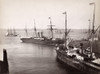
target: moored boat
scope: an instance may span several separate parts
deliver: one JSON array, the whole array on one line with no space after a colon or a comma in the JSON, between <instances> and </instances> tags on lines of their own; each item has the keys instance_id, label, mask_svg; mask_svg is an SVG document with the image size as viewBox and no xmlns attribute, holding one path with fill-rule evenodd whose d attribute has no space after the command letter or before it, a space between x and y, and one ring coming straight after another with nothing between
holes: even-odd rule
<instances>
[{"instance_id":1,"label":"moored boat","mask_svg":"<svg viewBox=\"0 0 100 74\"><path fill-rule=\"evenodd\" d=\"M35 23L34 23L34 32L35 32L35 36L34 37L33 36L32 37L23 37L23 38L20 38L22 40L22 42L25 42L25 43L35 43L35 44L52 45L55 46L56 44L63 44L64 43L64 40L63 39L57 38L55 39L53 38L53 28L52 28L53 25L52 25L51 18L49 17L50 20L50 25L49 26L50 26L51 37L50 38L48 38L43 35L43 32L37 32L37 29L36 30ZM35 22L35 21L34 22Z\"/></svg>"},{"instance_id":2,"label":"moored boat","mask_svg":"<svg viewBox=\"0 0 100 74\"><path fill-rule=\"evenodd\" d=\"M67 14L68 13L64 12L65 16L65 44L63 45L59 45L56 47L57 59L61 61L65 64L72 67L73 68L74 68L80 71L88 73L86 72L90 73L88 72L92 73L96 73L94 72L98 73L99 72L100 74L100 58L95 55L96 53L93 52L94 37L94 22L93 24L92 32L91 35L91 39L93 39L89 42L90 44L90 46L85 49L82 47L84 46L83 43L80 43L80 47L78 48L77 48L72 45L68 45L67 32ZM95 3L93 3L94 5L95 7ZM94 21L94 19L92 20Z\"/></svg>"}]
</instances>

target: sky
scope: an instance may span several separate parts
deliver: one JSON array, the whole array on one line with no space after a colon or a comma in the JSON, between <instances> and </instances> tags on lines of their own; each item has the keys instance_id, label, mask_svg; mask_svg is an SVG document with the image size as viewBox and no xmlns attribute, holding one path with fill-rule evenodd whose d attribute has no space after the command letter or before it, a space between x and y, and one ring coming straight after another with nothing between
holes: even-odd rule
<instances>
[{"instance_id":1,"label":"sky","mask_svg":"<svg viewBox=\"0 0 100 74\"><path fill-rule=\"evenodd\" d=\"M52 24L56 26L53 27L58 28L62 28L60 29L64 28L65 24L65 15L63 14L62 13L66 11L67 13L67 20L68 28L75 29L88 29L89 23L88 19L89 20L90 19L92 23L93 7L93 5L89 5L89 3L94 2L95 2L96 6L96 12L95 10L96 17L95 22L95 26L96 28L99 24L100 26L100 20L99 22L100 16L100 5L99 7L100 3L100 0L0 0L0 28L13 28L24 29L26 24L27 26L27 28L34 28L34 22L35 20L35 24L37 28L46 29L50 23L48 18L51 17L52 21Z\"/></svg>"}]
</instances>

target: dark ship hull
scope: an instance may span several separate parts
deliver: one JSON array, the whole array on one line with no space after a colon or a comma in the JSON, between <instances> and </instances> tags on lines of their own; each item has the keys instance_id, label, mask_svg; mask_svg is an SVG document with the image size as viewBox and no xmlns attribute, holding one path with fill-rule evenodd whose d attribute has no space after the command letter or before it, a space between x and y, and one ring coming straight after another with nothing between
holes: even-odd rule
<instances>
[{"instance_id":1,"label":"dark ship hull","mask_svg":"<svg viewBox=\"0 0 100 74\"><path fill-rule=\"evenodd\" d=\"M8 37L15 37L19 35L16 34L14 35L5 35Z\"/></svg>"},{"instance_id":2,"label":"dark ship hull","mask_svg":"<svg viewBox=\"0 0 100 74\"><path fill-rule=\"evenodd\" d=\"M90 73L94 73L92 74L96 73L98 74L99 72L100 74L100 65L97 64L90 61L84 61L73 58L75 56L71 56L73 57L67 55L66 52L61 51L57 50L56 49L57 55L57 60L58 60L64 63L65 65L70 66L70 67L76 69L74 70L78 70L82 72L87 73L87 72Z\"/></svg>"},{"instance_id":3,"label":"dark ship hull","mask_svg":"<svg viewBox=\"0 0 100 74\"><path fill-rule=\"evenodd\" d=\"M29 38L21 38L22 42L29 43L40 44L44 45L48 45L55 46L57 44L63 44L65 42L63 40L59 39L54 40L48 39L41 39Z\"/></svg>"}]
</instances>

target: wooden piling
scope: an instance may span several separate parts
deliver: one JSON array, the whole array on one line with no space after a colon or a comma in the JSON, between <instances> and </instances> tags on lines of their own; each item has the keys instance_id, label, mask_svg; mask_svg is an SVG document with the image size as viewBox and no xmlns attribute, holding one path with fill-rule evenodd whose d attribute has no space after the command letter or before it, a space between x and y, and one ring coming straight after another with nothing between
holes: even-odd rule
<instances>
[{"instance_id":1,"label":"wooden piling","mask_svg":"<svg viewBox=\"0 0 100 74\"><path fill-rule=\"evenodd\" d=\"M9 67L8 62L7 53L6 49L3 49L3 61L0 61L0 74L3 73L9 73Z\"/></svg>"}]
</instances>

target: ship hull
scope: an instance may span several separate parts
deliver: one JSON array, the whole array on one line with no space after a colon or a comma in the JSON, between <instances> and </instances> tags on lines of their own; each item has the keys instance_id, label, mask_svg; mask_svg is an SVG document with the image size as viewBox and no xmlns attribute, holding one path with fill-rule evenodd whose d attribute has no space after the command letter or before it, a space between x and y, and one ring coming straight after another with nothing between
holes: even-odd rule
<instances>
[{"instance_id":1,"label":"ship hull","mask_svg":"<svg viewBox=\"0 0 100 74\"><path fill-rule=\"evenodd\" d=\"M50 40L43 40L31 38L21 38L22 42L27 43L32 43L37 44L48 45L55 46L55 42Z\"/></svg>"},{"instance_id":2,"label":"ship hull","mask_svg":"<svg viewBox=\"0 0 100 74\"><path fill-rule=\"evenodd\" d=\"M100 73L100 70L97 69L92 66L92 65L94 65L89 62L81 61L71 58L70 57L66 55L66 53L61 54L63 53L58 50L56 50L57 54L57 59L62 62L66 65L71 67L75 69L75 70L79 70L81 72L87 73L88 72L89 73L96 74Z\"/></svg>"},{"instance_id":3,"label":"ship hull","mask_svg":"<svg viewBox=\"0 0 100 74\"><path fill-rule=\"evenodd\" d=\"M32 43L37 44L48 45L55 46L57 44L63 44L64 42L64 40L63 39L59 39L59 38L54 40L50 39L45 38L47 39L39 38L41 39L35 38L37 39L30 37L28 38L21 38L21 41L25 43Z\"/></svg>"},{"instance_id":4,"label":"ship hull","mask_svg":"<svg viewBox=\"0 0 100 74\"><path fill-rule=\"evenodd\" d=\"M6 37L15 37L19 35L16 34L14 35L6 35Z\"/></svg>"}]
</instances>

